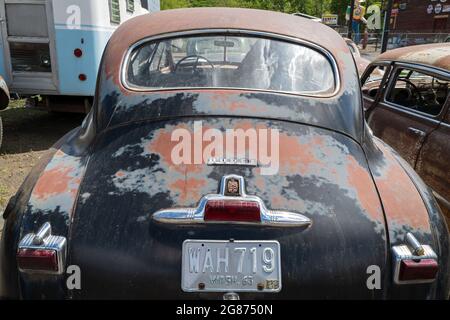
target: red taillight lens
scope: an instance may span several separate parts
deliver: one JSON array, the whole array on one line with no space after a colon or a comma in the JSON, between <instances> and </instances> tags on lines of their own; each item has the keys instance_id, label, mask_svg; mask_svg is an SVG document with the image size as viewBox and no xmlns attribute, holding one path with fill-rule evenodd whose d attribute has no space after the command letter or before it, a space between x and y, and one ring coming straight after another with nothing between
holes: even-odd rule
<instances>
[{"instance_id":1,"label":"red taillight lens","mask_svg":"<svg viewBox=\"0 0 450 320\"><path fill-rule=\"evenodd\" d=\"M74 55L78 58L80 58L83 54L82 50L78 48L77 47L74 51Z\"/></svg>"},{"instance_id":2,"label":"red taillight lens","mask_svg":"<svg viewBox=\"0 0 450 320\"><path fill-rule=\"evenodd\" d=\"M55 250L39 249L19 249L17 255L17 261L19 269L26 270L54 271L58 271L57 254Z\"/></svg>"},{"instance_id":3,"label":"red taillight lens","mask_svg":"<svg viewBox=\"0 0 450 320\"><path fill-rule=\"evenodd\" d=\"M79 74L79 80L82 81L86 81L87 80L87 76L84 74Z\"/></svg>"},{"instance_id":4,"label":"red taillight lens","mask_svg":"<svg viewBox=\"0 0 450 320\"><path fill-rule=\"evenodd\" d=\"M253 201L235 200L209 200L205 206L204 221L225 221L248 222L261 222L260 207L258 203Z\"/></svg>"},{"instance_id":5,"label":"red taillight lens","mask_svg":"<svg viewBox=\"0 0 450 320\"><path fill-rule=\"evenodd\" d=\"M436 260L432 259L422 259L418 261L410 260L402 260L401 263L399 273L399 280L402 281L423 280L427 280L434 279L438 270L438 264Z\"/></svg>"}]
</instances>

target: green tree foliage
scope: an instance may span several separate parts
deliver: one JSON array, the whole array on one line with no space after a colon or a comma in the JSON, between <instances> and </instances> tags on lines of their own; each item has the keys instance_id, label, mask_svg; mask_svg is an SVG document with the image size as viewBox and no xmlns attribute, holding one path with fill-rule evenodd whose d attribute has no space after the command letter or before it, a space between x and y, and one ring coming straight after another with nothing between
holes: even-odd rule
<instances>
[{"instance_id":1,"label":"green tree foliage","mask_svg":"<svg viewBox=\"0 0 450 320\"><path fill-rule=\"evenodd\" d=\"M341 22L345 21L345 13L348 5L350 5L350 0L161 0L161 9L169 9L187 7L240 7L264 9L289 13L299 12L319 17L325 13L329 13L338 14ZM373 4L380 4L380 0L367 0L363 5L367 7Z\"/></svg>"}]
</instances>

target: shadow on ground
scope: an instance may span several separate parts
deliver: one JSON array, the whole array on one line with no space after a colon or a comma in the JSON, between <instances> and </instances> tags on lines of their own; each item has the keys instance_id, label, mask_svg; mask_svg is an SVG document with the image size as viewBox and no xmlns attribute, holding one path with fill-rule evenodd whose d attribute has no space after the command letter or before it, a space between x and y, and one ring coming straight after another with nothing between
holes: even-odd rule
<instances>
[{"instance_id":1,"label":"shadow on ground","mask_svg":"<svg viewBox=\"0 0 450 320\"><path fill-rule=\"evenodd\" d=\"M0 112L3 122L3 128L4 132L2 145L0 149L0 214L1 214L9 199L17 190L26 176L39 159L41 155L65 134L74 128L80 125L84 117L82 114L52 114L46 111L28 108L24 107L25 100L16 100L11 102L8 109Z\"/></svg>"},{"instance_id":2,"label":"shadow on ground","mask_svg":"<svg viewBox=\"0 0 450 320\"><path fill-rule=\"evenodd\" d=\"M3 127L4 133L2 146L0 150L0 154L10 154L25 153L31 151L41 151L50 148L59 138L72 129L80 125L84 117L82 114L64 114L62 113L54 114L44 111L28 108L20 107L18 108L11 108L4 111L0 112L3 122Z\"/></svg>"}]
</instances>

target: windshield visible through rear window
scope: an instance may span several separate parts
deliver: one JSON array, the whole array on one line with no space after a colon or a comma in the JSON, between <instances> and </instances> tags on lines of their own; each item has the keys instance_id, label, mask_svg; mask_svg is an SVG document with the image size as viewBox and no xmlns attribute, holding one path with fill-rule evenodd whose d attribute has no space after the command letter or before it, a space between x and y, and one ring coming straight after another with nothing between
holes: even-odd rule
<instances>
[{"instance_id":1,"label":"windshield visible through rear window","mask_svg":"<svg viewBox=\"0 0 450 320\"><path fill-rule=\"evenodd\" d=\"M159 40L145 43L132 50L127 66L126 81L128 85L142 89L187 88L235 88L265 90L314 95L325 95L333 93L336 85L334 72L331 63L322 53L305 46L277 40L246 36L195 36Z\"/></svg>"}]
</instances>

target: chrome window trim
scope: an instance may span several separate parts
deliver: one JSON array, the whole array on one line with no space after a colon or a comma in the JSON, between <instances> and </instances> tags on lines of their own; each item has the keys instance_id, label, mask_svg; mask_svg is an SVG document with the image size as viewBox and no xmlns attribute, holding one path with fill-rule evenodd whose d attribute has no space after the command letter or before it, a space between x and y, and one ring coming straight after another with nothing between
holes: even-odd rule
<instances>
[{"instance_id":1,"label":"chrome window trim","mask_svg":"<svg viewBox=\"0 0 450 320\"><path fill-rule=\"evenodd\" d=\"M318 45L308 41L279 34L241 29L200 29L178 32L167 33L149 37L140 40L130 46L121 62L120 69L120 80L123 87L131 91L142 92L170 91L189 90L238 90L275 93L309 97L328 98L335 96L340 91L341 87L340 75L336 60L330 51ZM302 45L318 52L324 56L330 64L333 72L334 80L334 92L327 94L323 94L303 93L299 92L249 88L239 87L178 87L156 88L150 88L133 85L127 82L127 72L130 60L130 56L134 49L142 45L147 42L178 37L182 37L198 35L213 35L215 34L226 34L242 36L250 36L278 40L295 44Z\"/></svg>"}]
</instances>

